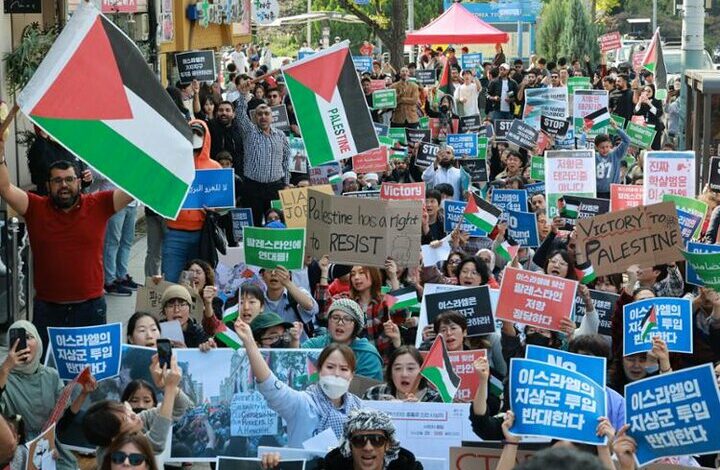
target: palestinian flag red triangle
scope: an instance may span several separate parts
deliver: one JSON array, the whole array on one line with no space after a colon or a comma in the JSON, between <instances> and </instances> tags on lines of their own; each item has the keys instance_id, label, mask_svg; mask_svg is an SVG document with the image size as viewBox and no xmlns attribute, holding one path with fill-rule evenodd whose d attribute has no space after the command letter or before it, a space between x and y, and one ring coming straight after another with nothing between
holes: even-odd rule
<instances>
[{"instance_id":1,"label":"palestinian flag red triangle","mask_svg":"<svg viewBox=\"0 0 720 470\"><path fill-rule=\"evenodd\" d=\"M331 53L312 58L308 63L295 66L284 72L308 88L309 88L328 102L332 101L333 95L337 85L337 82L350 49L344 48ZM323 73L317 73L321 69Z\"/></svg>"}]
</instances>

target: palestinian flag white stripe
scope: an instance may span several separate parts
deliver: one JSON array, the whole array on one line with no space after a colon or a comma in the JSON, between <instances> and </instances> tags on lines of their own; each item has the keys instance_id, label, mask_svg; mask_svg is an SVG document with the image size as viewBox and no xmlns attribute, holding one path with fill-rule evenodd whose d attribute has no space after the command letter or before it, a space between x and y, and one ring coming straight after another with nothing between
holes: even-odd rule
<instances>
[{"instance_id":1,"label":"palestinian flag white stripe","mask_svg":"<svg viewBox=\"0 0 720 470\"><path fill-rule=\"evenodd\" d=\"M342 155L342 158L354 156L358 153L357 148L351 134L351 128L347 118L348 111L353 112L345 109L338 89L336 88L333 93L332 100L328 102L318 96L317 99L317 104L324 127L328 132L330 146L334 155Z\"/></svg>"},{"instance_id":2,"label":"palestinian flag white stripe","mask_svg":"<svg viewBox=\"0 0 720 470\"><path fill-rule=\"evenodd\" d=\"M228 322L233 321L239 316L239 304L224 310L223 315L222 321L224 322Z\"/></svg>"},{"instance_id":3,"label":"palestinian flag white stripe","mask_svg":"<svg viewBox=\"0 0 720 470\"><path fill-rule=\"evenodd\" d=\"M227 346L235 350L243 348L243 342L235 332L230 329L226 329L225 331L220 332L215 335L216 339L220 340Z\"/></svg>"}]
</instances>

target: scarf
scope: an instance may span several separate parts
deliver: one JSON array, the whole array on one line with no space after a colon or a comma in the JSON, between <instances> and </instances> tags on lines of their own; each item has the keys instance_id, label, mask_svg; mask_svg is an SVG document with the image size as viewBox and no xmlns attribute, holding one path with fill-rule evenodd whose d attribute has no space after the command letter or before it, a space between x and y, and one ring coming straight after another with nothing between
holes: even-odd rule
<instances>
[{"instance_id":1,"label":"scarf","mask_svg":"<svg viewBox=\"0 0 720 470\"><path fill-rule=\"evenodd\" d=\"M28 337L31 337L35 339L37 344L35 354L28 363L15 366L10 373L16 373L26 375L34 374L37 370L40 363L40 359L43 355L43 346L38 332L34 325L28 321L24 320L18 320L11 325L9 329L16 328L21 328L25 330ZM13 345L9 344L9 332L8 334L8 346L10 349Z\"/></svg>"},{"instance_id":2,"label":"scarf","mask_svg":"<svg viewBox=\"0 0 720 470\"><path fill-rule=\"evenodd\" d=\"M316 383L306 389L306 393L308 393L312 399L319 412L320 420L313 434L316 435L328 428L331 428L338 439L343 437L343 429L349 414L353 410L361 408L361 402L359 398L351 393L346 393L343 398L343 403L340 408L336 408L332 402Z\"/></svg>"}]
</instances>

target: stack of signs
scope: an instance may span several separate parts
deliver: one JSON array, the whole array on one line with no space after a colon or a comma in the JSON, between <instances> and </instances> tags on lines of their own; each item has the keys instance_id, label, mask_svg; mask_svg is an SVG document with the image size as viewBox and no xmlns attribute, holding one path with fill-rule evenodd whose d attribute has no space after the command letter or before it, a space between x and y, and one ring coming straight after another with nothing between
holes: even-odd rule
<instances>
[{"instance_id":1,"label":"stack of signs","mask_svg":"<svg viewBox=\"0 0 720 470\"><path fill-rule=\"evenodd\" d=\"M529 124L539 131L541 128L541 116L545 116L554 120L561 121L565 121L568 116L568 92L566 87L559 87L555 88L525 88L525 105L523 111L523 121ZM564 135L565 133L559 134Z\"/></svg>"},{"instance_id":2,"label":"stack of signs","mask_svg":"<svg viewBox=\"0 0 720 470\"><path fill-rule=\"evenodd\" d=\"M642 300L626 304L623 308L623 356L644 352L649 352L652 348L653 338L660 337L666 343L668 351L692 354L693 350L692 339L693 335L692 312L691 300L686 298L657 297Z\"/></svg>"},{"instance_id":3,"label":"stack of signs","mask_svg":"<svg viewBox=\"0 0 720 470\"><path fill-rule=\"evenodd\" d=\"M524 190L506 189L493 189L490 203L502 210L500 221L507 221L508 211L526 212L528 208L528 203L527 192Z\"/></svg>"},{"instance_id":4,"label":"stack of signs","mask_svg":"<svg viewBox=\"0 0 720 470\"><path fill-rule=\"evenodd\" d=\"M267 269L274 269L279 266L292 270L302 269L304 265L305 247L305 228L287 228L283 229L250 227L245 227L243 242L246 264Z\"/></svg>"},{"instance_id":5,"label":"stack of signs","mask_svg":"<svg viewBox=\"0 0 720 470\"><path fill-rule=\"evenodd\" d=\"M596 290L589 290L592 303L599 320L599 328L598 333L607 336L611 336L611 317L617 300L620 296L617 294ZM575 300L575 320L578 328L586 312L586 307L584 299L578 295Z\"/></svg>"},{"instance_id":6,"label":"stack of signs","mask_svg":"<svg viewBox=\"0 0 720 470\"><path fill-rule=\"evenodd\" d=\"M687 242L687 250L684 257L689 261L686 264L685 281L686 283L704 287L705 283L695 270L694 266L697 264L706 265L702 262L702 258L694 257L691 255L696 254L715 254L720 253L720 245L714 244L709 244L691 241ZM712 263L712 265L716 265L720 269L720 263ZM703 274L707 276L707 270Z\"/></svg>"},{"instance_id":7,"label":"stack of signs","mask_svg":"<svg viewBox=\"0 0 720 470\"><path fill-rule=\"evenodd\" d=\"M372 101L374 109L393 109L397 107L397 94L395 89L384 89L372 92Z\"/></svg>"},{"instance_id":8,"label":"stack of signs","mask_svg":"<svg viewBox=\"0 0 720 470\"><path fill-rule=\"evenodd\" d=\"M421 142L416 156L415 163L416 166L423 169L431 165L435 162L440 147L438 145L427 142Z\"/></svg>"},{"instance_id":9,"label":"stack of signs","mask_svg":"<svg viewBox=\"0 0 720 470\"><path fill-rule=\"evenodd\" d=\"M458 158L478 158L478 135L474 133L470 134L447 134L447 145L452 147L454 151L454 155Z\"/></svg>"},{"instance_id":10,"label":"stack of signs","mask_svg":"<svg viewBox=\"0 0 720 470\"><path fill-rule=\"evenodd\" d=\"M646 153L644 164L643 173L645 177L643 182L645 190L644 199L644 204L652 204L661 201L664 194L671 194L683 196L689 198L695 198L695 153L691 151L676 152L672 151L655 151Z\"/></svg>"},{"instance_id":11,"label":"stack of signs","mask_svg":"<svg viewBox=\"0 0 720 470\"><path fill-rule=\"evenodd\" d=\"M507 132L509 131L512 125L513 120L498 119L494 121L494 128L495 136L496 140L505 140Z\"/></svg>"},{"instance_id":12,"label":"stack of signs","mask_svg":"<svg viewBox=\"0 0 720 470\"><path fill-rule=\"evenodd\" d=\"M605 134L609 125L610 117L608 110L608 92L605 90L578 90L574 92L573 105L573 123L576 136L582 133L584 129L588 129L586 134L589 139L601 134Z\"/></svg>"},{"instance_id":13,"label":"stack of signs","mask_svg":"<svg viewBox=\"0 0 720 470\"><path fill-rule=\"evenodd\" d=\"M558 216L557 203L558 199L563 195L567 196L596 197L596 181L595 152L591 150L558 150L545 152L545 168L546 200L550 218Z\"/></svg>"},{"instance_id":14,"label":"stack of signs","mask_svg":"<svg viewBox=\"0 0 720 470\"><path fill-rule=\"evenodd\" d=\"M441 313L451 310L461 313L467 319L467 337L478 336L495 332L495 322L493 316L488 285L470 288L436 293L425 295L423 300L426 308L428 324L433 324L435 320ZM452 343L446 346L453 347Z\"/></svg>"},{"instance_id":15,"label":"stack of signs","mask_svg":"<svg viewBox=\"0 0 720 470\"><path fill-rule=\"evenodd\" d=\"M654 128L638 124L634 122L628 122L625 131L630 140L631 144L641 149L646 149L650 148L657 132Z\"/></svg>"},{"instance_id":16,"label":"stack of signs","mask_svg":"<svg viewBox=\"0 0 720 470\"><path fill-rule=\"evenodd\" d=\"M534 128L530 125L520 120L516 119L512 121L512 123L505 136L505 137L509 142L529 151L533 151L538 140L539 131Z\"/></svg>"}]
</instances>

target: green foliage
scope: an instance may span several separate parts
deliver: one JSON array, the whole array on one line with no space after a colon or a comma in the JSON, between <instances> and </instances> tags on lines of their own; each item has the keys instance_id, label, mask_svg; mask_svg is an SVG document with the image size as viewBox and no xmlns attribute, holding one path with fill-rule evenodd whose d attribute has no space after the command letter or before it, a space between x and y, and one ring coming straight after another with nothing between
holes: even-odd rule
<instances>
[{"instance_id":1,"label":"green foliage","mask_svg":"<svg viewBox=\"0 0 720 470\"><path fill-rule=\"evenodd\" d=\"M582 3L582 0L569 0L567 12L567 18L560 40L560 54L569 59L576 58L582 60L584 56L588 56L592 59L596 59L598 54L597 37L594 26L590 20L588 13Z\"/></svg>"},{"instance_id":2,"label":"green foliage","mask_svg":"<svg viewBox=\"0 0 720 470\"><path fill-rule=\"evenodd\" d=\"M59 33L59 28L55 26L45 29L41 27L38 23L33 23L25 27L22 34L20 43L16 49L9 53L5 54L4 60L7 72L7 86L10 94L15 95L23 89L28 83L52 45L54 41Z\"/></svg>"},{"instance_id":3,"label":"green foliage","mask_svg":"<svg viewBox=\"0 0 720 470\"><path fill-rule=\"evenodd\" d=\"M537 48L540 55L547 58L555 58L559 56L560 48L560 44L559 39L565 26L567 6L567 0L557 0L545 4L542 11L540 19L540 26L537 35Z\"/></svg>"}]
</instances>

